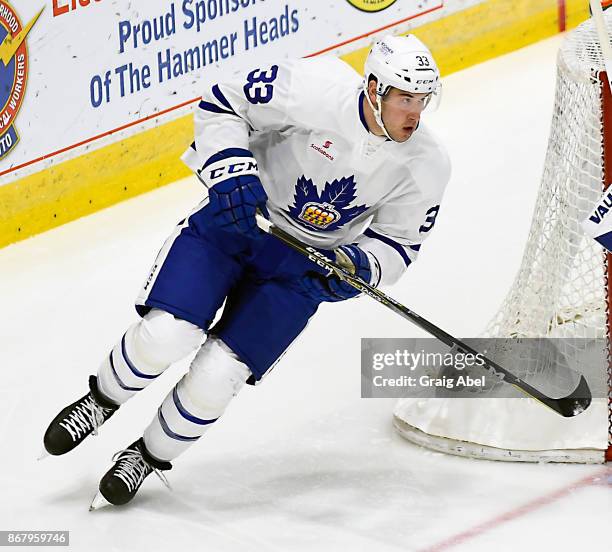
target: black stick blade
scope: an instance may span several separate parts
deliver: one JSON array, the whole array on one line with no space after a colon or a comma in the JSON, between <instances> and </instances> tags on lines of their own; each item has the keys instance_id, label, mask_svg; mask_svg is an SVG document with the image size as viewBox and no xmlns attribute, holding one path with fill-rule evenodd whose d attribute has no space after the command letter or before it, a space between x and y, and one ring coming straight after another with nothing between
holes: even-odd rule
<instances>
[{"instance_id":1,"label":"black stick blade","mask_svg":"<svg viewBox=\"0 0 612 552\"><path fill-rule=\"evenodd\" d=\"M552 398L544 394L522 381L513 382L511 383L529 395L554 411L563 417L570 418L578 415L585 411L590 405L592 401L592 395L585 377L581 376L578 385L571 394L560 398Z\"/></svg>"},{"instance_id":2,"label":"black stick blade","mask_svg":"<svg viewBox=\"0 0 612 552\"><path fill-rule=\"evenodd\" d=\"M568 396L557 399L550 399L545 404L550 407L564 417L573 417L581 413L587 409L591 403L592 397L588 384L584 376L581 376L579 383L575 390Z\"/></svg>"}]
</instances>

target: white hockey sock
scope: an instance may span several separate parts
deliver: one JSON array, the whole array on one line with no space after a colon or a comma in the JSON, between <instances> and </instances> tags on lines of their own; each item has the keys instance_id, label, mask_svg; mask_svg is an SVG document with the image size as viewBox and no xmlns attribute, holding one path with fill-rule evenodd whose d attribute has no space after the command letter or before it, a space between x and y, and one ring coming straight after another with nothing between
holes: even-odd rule
<instances>
[{"instance_id":1,"label":"white hockey sock","mask_svg":"<svg viewBox=\"0 0 612 552\"><path fill-rule=\"evenodd\" d=\"M141 320L130 327L104 360L98 371L98 386L104 395L117 404L123 404L138 391L143 389L162 373L166 368L195 350L201 343L204 337L203 330L188 322L176 318L172 315L154 308Z\"/></svg>"},{"instance_id":2,"label":"white hockey sock","mask_svg":"<svg viewBox=\"0 0 612 552\"><path fill-rule=\"evenodd\" d=\"M164 461L170 461L178 456L202 436L223 413L231 400L238 392L251 374L249 369L227 345L213 335L209 337L205 344L201 347L193 361L189 371L166 397L153 420L144 433L144 441L148 451L155 457Z\"/></svg>"}]
</instances>

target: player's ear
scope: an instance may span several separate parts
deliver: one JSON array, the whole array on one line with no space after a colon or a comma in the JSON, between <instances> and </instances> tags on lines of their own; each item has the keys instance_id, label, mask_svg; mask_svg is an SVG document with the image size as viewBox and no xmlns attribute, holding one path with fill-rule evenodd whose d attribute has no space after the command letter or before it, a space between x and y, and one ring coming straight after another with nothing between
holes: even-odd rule
<instances>
[{"instance_id":1,"label":"player's ear","mask_svg":"<svg viewBox=\"0 0 612 552\"><path fill-rule=\"evenodd\" d=\"M374 104L376 100L376 97L377 79L372 75L369 76L368 85L368 92L370 99Z\"/></svg>"}]
</instances>

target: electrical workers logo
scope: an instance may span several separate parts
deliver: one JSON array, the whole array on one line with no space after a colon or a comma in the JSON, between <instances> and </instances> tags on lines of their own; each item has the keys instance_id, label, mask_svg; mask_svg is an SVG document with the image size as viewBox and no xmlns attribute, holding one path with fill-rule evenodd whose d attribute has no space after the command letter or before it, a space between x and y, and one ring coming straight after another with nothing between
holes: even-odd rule
<instances>
[{"instance_id":1,"label":"electrical workers logo","mask_svg":"<svg viewBox=\"0 0 612 552\"><path fill-rule=\"evenodd\" d=\"M362 11L369 12L378 12L383 10L389 7L398 0L347 0L351 5L358 9Z\"/></svg>"},{"instance_id":2,"label":"electrical workers logo","mask_svg":"<svg viewBox=\"0 0 612 552\"><path fill-rule=\"evenodd\" d=\"M298 179L295 190L294 203L289 209L288 214L304 226L321 230L332 231L342 226L367 210L367 205L353 206L349 205L356 199L356 189L354 176L334 180L326 183L325 187L320 195L311 179L302 176Z\"/></svg>"},{"instance_id":3,"label":"electrical workers logo","mask_svg":"<svg viewBox=\"0 0 612 552\"><path fill-rule=\"evenodd\" d=\"M35 17L24 27L15 11L6 1L0 0L0 63L0 159L5 158L13 149L20 139L14 123L24 100L28 73L28 53L25 39L43 11L42 8Z\"/></svg>"}]
</instances>

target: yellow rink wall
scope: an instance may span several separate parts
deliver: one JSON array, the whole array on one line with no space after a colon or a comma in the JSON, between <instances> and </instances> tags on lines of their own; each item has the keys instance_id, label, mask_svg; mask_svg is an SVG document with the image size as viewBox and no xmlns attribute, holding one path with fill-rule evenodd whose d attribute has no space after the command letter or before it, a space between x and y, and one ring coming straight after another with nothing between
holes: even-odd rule
<instances>
[{"instance_id":1,"label":"yellow rink wall","mask_svg":"<svg viewBox=\"0 0 612 552\"><path fill-rule=\"evenodd\" d=\"M55 165L45 170L0 187L0 247L18 241L189 175L189 171L178 158L193 140L192 116L188 115L79 157ZM478 5L434 22L415 28L411 31L429 46L444 76L525 46L558 33L561 29L559 0L489 0ZM565 28L573 28L588 17L588 2L584 0L565 0ZM361 73L368 49L364 48L341 57Z\"/></svg>"}]
</instances>

